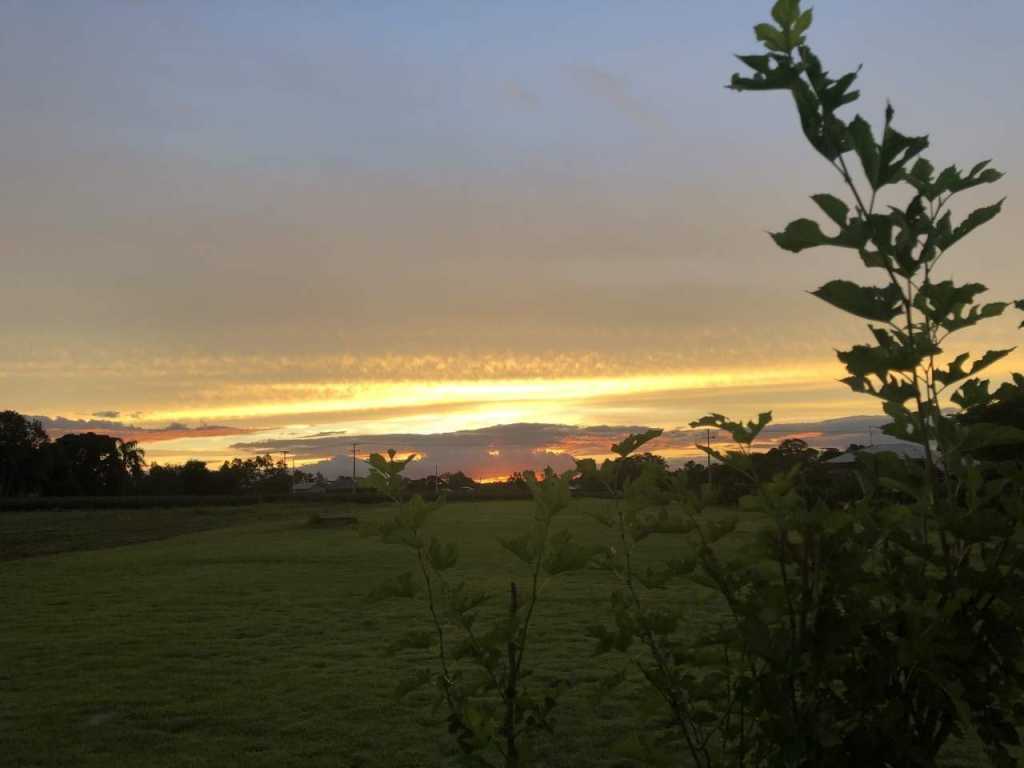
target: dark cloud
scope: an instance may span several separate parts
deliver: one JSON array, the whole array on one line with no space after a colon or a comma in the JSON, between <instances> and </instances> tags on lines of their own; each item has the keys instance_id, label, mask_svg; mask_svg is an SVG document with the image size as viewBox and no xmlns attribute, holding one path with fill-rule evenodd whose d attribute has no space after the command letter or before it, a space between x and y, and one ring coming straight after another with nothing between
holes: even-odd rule
<instances>
[{"instance_id":1,"label":"dark cloud","mask_svg":"<svg viewBox=\"0 0 1024 768\"><path fill-rule=\"evenodd\" d=\"M436 466L440 472L461 470L476 478L505 477L513 472L528 469L539 470L546 466L559 470L573 466L573 457L608 456L611 445L629 434L647 429L644 425L605 425L584 427L558 424L517 423L446 433L422 434L344 435L325 433L303 437L269 439L236 443L231 448L251 453L276 453L285 451L299 459L321 459L307 466L308 471L321 471L327 477L351 474L351 446L358 443L357 456L392 448L402 455L414 453L420 458L409 468L409 475L414 477L432 474ZM866 444L881 437L877 429L888 420L883 416L854 416L820 421L771 425L763 433L755 447L765 451L788 437L799 437L815 448L844 448L853 443ZM707 430L680 427L669 430L646 446L650 451L665 454L675 465L700 455L694 444L706 440ZM726 447L729 439L726 434L712 430L712 444ZM365 471L361 460L357 467L357 474Z\"/></svg>"},{"instance_id":2,"label":"dark cloud","mask_svg":"<svg viewBox=\"0 0 1024 768\"><path fill-rule=\"evenodd\" d=\"M74 419L62 417L32 416L33 420L38 420L51 438L56 438L65 434L83 432L95 432L110 435L125 440L133 440L143 443L160 442L185 437L212 437L250 434L253 430L245 428L210 425L191 427L179 422L172 422L165 427L155 428L144 428L108 418ZM105 413L118 414L115 411L93 413L97 417Z\"/></svg>"},{"instance_id":3,"label":"dark cloud","mask_svg":"<svg viewBox=\"0 0 1024 768\"><path fill-rule=\"evenodd\" d=\"M97 411L92 414L93 417L105 419L116 419L120 416L120 412L115 410L106 410L104 411Z\"/></svg>"},{"instance_id":4,"label":"dark cloud","mask_svg":"<svg viewBox=\"0 0 1024 768\"><path fill-rule=\"evenodd\" d=\"M54 417L42 416L33 416L29 418L39 421L50 434L56 433L116 430L129 428L129 426L119 421L115 421L108 418L74 419L58 416ZM94 416L100 416L97 412Z\"/></svg>"}]
</instances>

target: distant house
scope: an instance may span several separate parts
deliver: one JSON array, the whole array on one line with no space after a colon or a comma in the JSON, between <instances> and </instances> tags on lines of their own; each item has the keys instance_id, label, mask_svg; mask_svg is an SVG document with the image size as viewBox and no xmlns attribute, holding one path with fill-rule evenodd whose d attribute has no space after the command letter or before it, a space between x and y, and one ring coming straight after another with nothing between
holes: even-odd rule
<instances>
[{"instance_id":1,"label":"distant house","mask_svg":"<svg viewBox=\"0 0 1024 768\"><path fill-rule=\"evenodd\" d=\"M855 450L847 451L823 463L837 468L852 467L855 463L857 454L873 454L892 453L901 457L921 461L925 461L925 454L924 447L916 443L904 442L891 443L864 447Z\"/></svg>"},{"instance_id":2,"label":"distant house","mask_svg":"<svg viewBox=\"0 0 1024 768\"><path fill-rule=\"evenodd\" d=\"M323 485L313 481L294 482L291 489L293 494L312 494L323 493L327 490Z\"/></svg>"},{"instance_id":3,"label":"distant house","mask_svg":"<svg viewBox=\"0 0 1024 768\"><path fill-rule=\"evenodd\" d=\"M355 488L358 488L358 477L355 484L350 476L341 476L328 484L328 490L333 491L351 491Z\"/></svg>"}]
</instances>

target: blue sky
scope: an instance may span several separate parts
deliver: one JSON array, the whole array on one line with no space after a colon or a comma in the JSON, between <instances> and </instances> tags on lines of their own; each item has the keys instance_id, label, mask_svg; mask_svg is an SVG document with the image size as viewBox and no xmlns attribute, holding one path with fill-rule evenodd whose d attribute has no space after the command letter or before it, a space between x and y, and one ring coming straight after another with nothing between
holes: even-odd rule
<instances>
[{"instance_id":1,"label":"blue sky","mask_svg":"<svg viewBox=\"0 0 1024 768\"><path fill-rule=\"evenodd\" d=\"M3 9L3 94L13 132L7 147L30 132L64 150L89 148L191 155L217 166L235 164L317 166L329 162L400 171L519 168L522 153L558 150L579 161L627 164L641 138L695 153L704 141L720 148L761 135L767 116L789 114L780 99L757 107L760 120L750 120L754 109L720 90L733 66L729 54L751 49L750 26L768 10L764 2L676 2L441 3L139 2L5 3ZM814 41L840 67L867 62L864 78L876 103L891 96L913 124L948 120L953 96L959 115L942 138L955 146L972 135L965 114L1021 118L1012 63L1024 8L1012 0L968 4L938 0L851 3L826 0L817 4ZM985 146L1001 155L1011 137L997 133ZM617 157L596 156L613 148Z\"/></svg>"}]
</instances>

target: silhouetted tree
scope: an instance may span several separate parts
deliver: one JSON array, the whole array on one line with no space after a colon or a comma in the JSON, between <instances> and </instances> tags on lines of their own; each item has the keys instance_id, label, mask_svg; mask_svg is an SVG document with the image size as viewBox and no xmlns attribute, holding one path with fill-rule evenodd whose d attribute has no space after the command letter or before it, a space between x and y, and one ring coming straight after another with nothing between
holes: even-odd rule
<instances>
[{"instance_id":1,"label":"silhouetted tree","mask_svg":"<svg viewBox=\"0 0 1024 768\"><path fill-rule=\"evenodd\" d=\"M219 492L221 484L203 461L193 459L186 462L179 470L181 492L188 495L205 495Z\"/></svg>"},{"instance_id":2,"label":"silhouetted tree","mask_svg":"<svg viewBox=\"0 0 1024 768\"><path fill-rule=\"evenodd\" d=\"M655 466L663 472L668 472L668 466L667 462L663 457L648 452L631 455L622 460L620 482L631 481L635 480L639 478L645 466L650 464Z\"/></svg>"},{"instance_id":3,"label":"silhouetted tree","mask_svg":"<svg viewBox=\"0 0 1024 768\"><path fill-rule=\"evenodd\" d=\"M137 441L124 441L118 440L117 444L119 457L126 474L130 477L133 484L137 483L143 474L146 463L144 459L145 455L145 451L139 447Z\"/></svg>"},{"instance_id":4,"label":"silhouetted tree","mask_svg":"<svg viewBox=\"0 0 1024 768\"><path fill-rule=\"evenodd\" d=\"M53 461L47 483L47 492L52 495L113 495L121 492L130 474L123 464L119 440L111 436L88 432L64 435L53 442Z\"/></svg>"},{"instance_id":5,"label":"silhouetted tree","mask_svg":"<svg viewBox=\"0 0 1024 768\"><path fill-rule=\"evenodd\" d=\"M461 471L451 473L442 473L440 476L442 487L455 491L475 488L477 484L474 480L466 475Z\"/></svg>"},{"instance_id":6,"label":"silhouetted tree","mask_svg":"<svg viewBox=\"0 0 1024 768\"><path fill-rule=\"evenodd\" d=\"M170 496L184 493L182 482L182 467L174 465L162 465L155 462L149 466L149 470L139 482L138 487L140 493L147 495Z\"/></svg>"},{"instance_id":7,"label":"silhouetted tree","mask_svg":"<svg viewBox=\"0 0 1024 768\"><path fill-rule=\"evenodd\" d=\"M37 490L40 482L45 460L43 449L49 442L49 438L39 421L28 419L15 411L7 410L0 413L0 496L10 496L23 494Z\"/></svg>"},{"instance_id":8,"label":"silhouetted tree","mask_svg":"<svg viewBox=\"0 0 1024 768\"><path fill-rule=\"evenodd\" d=\"M528 486L523 472L519 471L512 473L505 482L516 489L527 490Z\"/></svg>"},{"instance_id":9,"label":"silhouetted tree","mask_svg":"<svg viewBox=\"0 0 1024 768\"><path fill-rule=\"evenodd\" d=\"M287 493L291 488L293 479L285 461L280 460L275 463L269 454L245 459L236 458L229 462L225 461L219 469L217 483L222 493L234 493L261 492L268 493Z\"/></svg>"}]
</instances>

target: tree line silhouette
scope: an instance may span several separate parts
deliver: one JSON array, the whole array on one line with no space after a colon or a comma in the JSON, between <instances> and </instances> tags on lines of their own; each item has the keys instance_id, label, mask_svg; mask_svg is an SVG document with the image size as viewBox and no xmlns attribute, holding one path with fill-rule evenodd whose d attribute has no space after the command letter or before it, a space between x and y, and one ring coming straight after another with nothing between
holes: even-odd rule
<instances>
[{"instance_id":1,"label":"tree line silhouette","mask_svg":"<svg viewBox=\"0 0 1024 768\"><path fill-rule=\"evenodd\" d=\"M41 423L12 410L0 411L0 498L32 496L151 496L272 495L289 493L296 483L311 483L323 490L331 485L322 476L289 469L285 461L273 459L269 454L228 460L212 470L205 461L193 459L180 464L146 464L145 451L135 442L92 432L66 434L51 441ZM818 450L793 437L764 452L750 456L758 472L767 477L799 467L804 490L830 502L853 498L859 492L852 474L827 463L841 453L837 448ZM626 479L637 479L648 464L658 465L665 477L680 476L692 490L712 483L722 503L731 504L752 491L742 477L717 464L707 465L692 460L673 471L663 457L648 452L630 456L621 469ZM463 493L482 489L480 484L459 470L406 481L405 493L429 496L440 492ZM983 419L1024 428L1024 401L1003 402L964 417L964 421ZM503 482L485 484L488 491L506 491L505 496L529 496L523 472L514 472ZM592 478L580 477L572 485L576 494L598 496L604 492ZM1017 456L1017 446L998 446L985 451L985 458L1007 460ZM853 443L847 450L856 450L862 447Z\"/></svg>"},{"instance_id":2,"label":"tree line silhouette","mask_svg":"<svg viewBox=\"0 0 1024 768\"><path fill-rule=\"evenodd\" d=\"M144 450L134 441L125 441L113 436L91 432L65 434L51 441L41 423L14 411L0 411L0 497L32 496L112 496L231 495L288 493L294 481L310 478L302 473L291 472L284 461L275 461L268 455L226 461L217 469L210 469L204 461L190 460L181 465L153 463L147 467Z\"/></svg>"},{"instance_id":3,"label":"tree line silhouette","mask_svg":"<svg viewBox=\"0 0 1024 768\"><path fill-rule=\"evenodd\" d=\"M206 462L193 459L181 464L147 464L144 450L134 441L125 441L113 436L91 432L65 434L52 441L40 422L9 409L0 413L0 497L47 496L140 496L271 495L289 493L296 483L311 483L323 489L330 485L322 476L289 469L286 463L266 455L224 461L219 468L210 468ZM799 439L790 439L754 458L769 473L799 465L809 470L803 477L822 492L844 493L849 490L829 473L824 462L840 453L836 450L817 451ZM649 453L631 456L623 470L628 477L638 477L647 464L656 464L670 474L680 474L692 488L713 482L725 503L748 493L741 480L716 465L709 467L693 461L672 471L663 457ZM407 481L405 492L429 495L440 492L468 492L481 489L481 485L459 470ZM529 495L523 473L515 472L503 482L486 484L489 490ZM574 485L574 491L584 495L601 495L603 488L593 486L593 480L581 476Z\"/></svg>"}]
</instances>

